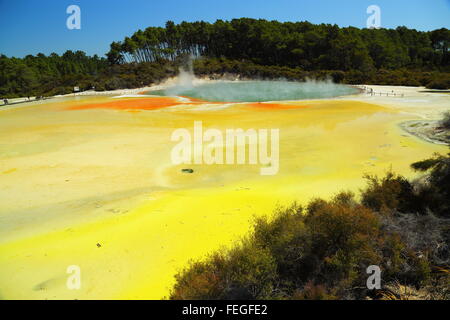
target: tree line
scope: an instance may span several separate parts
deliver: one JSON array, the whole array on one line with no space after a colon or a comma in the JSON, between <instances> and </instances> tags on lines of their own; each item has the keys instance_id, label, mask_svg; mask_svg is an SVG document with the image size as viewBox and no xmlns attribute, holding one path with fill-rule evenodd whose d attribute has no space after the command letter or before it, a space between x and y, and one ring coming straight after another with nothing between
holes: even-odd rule
<instances>
[{"instance_id":1,"label":"tree line","mask_svg":"<svg viewBox=\"0 0 450 320\"><path fill-rule=\"evenodd\" d=\"M35 56L29 55L23 58L7 57L4 55L0 55L0 97L30 96L46 94L50 95L66 93L67 87L71 87L70 92L74 86L78 85L87 79L91 79L105 71L108 67L108 63L105 58L101 58L96 55L92 57L88 56L82 51L78 51L74 52L69 50L60 56L54 52L48 56L40 53Z\"/></svg>"},{"instance_id":2,"label":"tree line","mask_svg":"<svg viewBox=\"0 0 450 320\"><path fill-rule=\"evenodd\" d=\"M444 28L428 32L423 32L403 27L392 29L360 29L353 27L340 28L336 25L324 24L317 25L307 22L282 22L242 18L229 21L218 20L214 23L200 22L174 24L173 20L167 22L165 28L157 27L149 27L143 31L139 30L129 37L120 42L113 42L107 56L110 63L151 62L163 59L173 60L183 54L216 58L222 57L233 60L248 60L261 65L273 65L293 67L299 67L305 70L356 70L412 68L423 70L441 70L449 66L450 60L449 46L450 42L450 31Z\"/></svg>"},{"instance_id":3,"label":"tree line","mask_svg":"<svg viewBox=\"0 0 450 320\"><path fill-rule=\"evenodd\" d=\"M242 18L229 21L218 20L214 23L200 21L191 23L185 22L177 24L169 20L164 27L151 27L136 32L122 41L112 43L105 57L88 56L82 51L68 51L61 55L54 53L47 56L41 53L20 58L0 56L0 97L9 98L21 96L52 95L70 93L76 85L82 90L93 88L98 91L145 86L175 75L187 56L199 58L194 63L194 70L197 75L219 76L228 73L243 75L248 78L284 78L290 80L303 80L307 78L323 78L330 77L337 82L354 84L421 85L439 89L450 88L450 30L444 28L428 32L399 27L395 29L360 29L352 27L341 28L336 25L324 24L317 25L306 22L282 22Z\"/></svg>"}]
</instances>

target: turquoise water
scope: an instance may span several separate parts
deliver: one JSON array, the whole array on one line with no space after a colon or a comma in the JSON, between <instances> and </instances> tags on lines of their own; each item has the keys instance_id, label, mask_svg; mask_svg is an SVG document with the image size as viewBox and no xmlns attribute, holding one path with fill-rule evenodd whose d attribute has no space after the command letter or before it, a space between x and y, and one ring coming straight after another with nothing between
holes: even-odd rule
<instances>
[{"instance_id":1,"label":"turquoise water","mask_svg":"<svg viewBox=\"0 0 450 320\"><path fill-rule=\"evenodd\" d=\"M154 91L150 93L155 95L178 96L185 96L208 101L221 102L252 102L273 101L294 100L328 98L339 96L354 94L359 91L355 88L330 82L322 81L294 82L282 81L238 81L234 82L216 82L194 86L192 85L180 85L169 88L165 90Z\"/></svg>"}]
</instances>

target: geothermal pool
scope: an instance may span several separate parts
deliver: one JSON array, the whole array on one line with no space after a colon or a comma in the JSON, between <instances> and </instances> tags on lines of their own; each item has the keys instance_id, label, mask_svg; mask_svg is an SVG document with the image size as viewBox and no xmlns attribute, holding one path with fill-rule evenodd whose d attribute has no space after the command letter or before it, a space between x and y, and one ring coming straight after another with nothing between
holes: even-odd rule
<instances>
[{"instance_id":1,"label":"geothermal pool","mask_svg":"<svg viewBox=\"0 0 450 320\"><path fill-rule=\"evenodd\" d=\"M248 102L281 101L328 98L347 95L355 94L359 91L352 87L333 83L330 81L314 81L300 82L278 81L222 81L218 82L197 85L193 86L191 82L182 82L181 84L165 89L146 93L148 94L174 96L185 96L199 99L207 101L222 102Z\"/></svg>"},{"instance_id":2,"label":"geothermal pool","mask_svg":"<svg viewBox=\"0 0 450 320\"><path fill-rule=\"evenodd\" d=\"M364 183L362 177L364 173L383 174L390 168L411 178L414 174L408 169L411 162L430 156L434 152L446 152L446 147L425 142L402 131L397 125L401 122L428 116L435 106L425 97L417 98L421 103L404 100L404 105L394 105L390 100L377 105L377 100L366 101L357 97L287 102L212 103L192 98L144 96L131 98L93 97L71 97L54 99L0 110L0 299L158 299L168 295L176 273L192 259L199 259L223 246L229 246L250 230L255 216L270 215L277 206L288 204L295 200L303 203L313 197L328 197L342 189L357 191ZM280 165L277 175L261 176L259 165L189 165L195 171L189 175L180 171L187 166L172 164L170 156L174 143L170 138L176 127L192 130L195 121L202 121L204 130L212 128L222 131L231 128L253 129L278 128L280 133ZM81 289L72 291L67 288L68 266L79 266L81 273ZM255 100L250 92L246 100ZM230 97L224 101L236 100L240 97ZM443 101L448 108L448 96Z\"/></svg>"}]
</instances>

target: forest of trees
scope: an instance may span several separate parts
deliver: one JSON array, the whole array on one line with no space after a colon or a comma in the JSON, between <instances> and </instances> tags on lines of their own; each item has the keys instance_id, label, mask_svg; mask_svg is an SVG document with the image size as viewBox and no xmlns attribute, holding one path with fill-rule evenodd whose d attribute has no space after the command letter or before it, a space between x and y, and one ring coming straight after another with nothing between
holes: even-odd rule
<instances>
[{"instance_id":1,"label":"forest of trees","mask_svg":"<svg viewBox=\"0 0 450 320\"><path fill-rule=\"evenodd\" d=\"M244 75L248 77L281 78L292 80L302 80L308 77L318 78L332 77L335 82L352 83L405 85L425 85L431 88L446 89L450 87L450 30L444 28L428 32L423 32L402 27L394 29L360 29L352 27L341 28L336 25L323 24L317 25L306 22L282 22L242 18L228 21L181 23L167 22L165 27L151 27L141 30L119 42L113 42L105 58L89 57L83 52L68 51L61 56L54 53L48 56L40 54L19 59L0 55L0 97L39 95L51 95L70 92L75 85L84 90L93 87L99 90L137 87L157 82L169 76L173 76L187 56L199 57L194 64L194 71L199 75L231 73Z\"/></svg>"},{"instance_id":2,"label":"forest of trees","mask_svg":"<svg viewBox=\"0 0 450 320\"><path fill-rule=\"evenodd\" d=\"M149 27L145 31L139 30L130 37L126 37L122 42L113 42L107 56L110 63L151 62L163 59L173 60L182 54L215 58L222 57L233 60L248 60L261 65L273 65L293 67L299 67L305 70L358 70L411 68L423 70L439 70L449 66L450 60L449 46L450 42L450 30L441 29L430 32L421 32L403 27L395 29L360 29L352 27L344 28L327 24L315 25L308 22L284 22L240 18L229 21L218 20L212 24L203 21L191 23L185 22L177 25L168 20L165 28Z\"/></svg>"},{"instance_id":3,"label":"forest of trees","mask_svg":"<svg viewBox=\"0 0 450 320\"><path fill-rule=\"evenodd\" d=\"M70 92L74 86L78 85L86 80L87 82L106 70L108 64L105 58L100 58L97 56L90 57L81 51L67 51L61 56L54 53L48 56L40 53L35 56L28 55L22 59L16 58L9 58L4 55L0 55L0 97L29 96L46 94L47 95L52 95Z\"/></svg>"}]
</instances>

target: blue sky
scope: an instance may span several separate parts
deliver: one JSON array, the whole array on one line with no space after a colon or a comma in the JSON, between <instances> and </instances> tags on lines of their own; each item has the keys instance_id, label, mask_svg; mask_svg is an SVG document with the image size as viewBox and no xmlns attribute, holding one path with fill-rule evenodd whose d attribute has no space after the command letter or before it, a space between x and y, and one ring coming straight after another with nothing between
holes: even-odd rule
<instances>
[{"instance_id":1,"label":"blue sky","mask_svg":"<svg viewBox=\"0 0 450 320\"><path fill-rule=\"evenodd\" d=\"M335 23L341 26L365 27L368 16L366 10L369 5L375 4L381 8L381 27L392 28L402 25L424 31L445 27L450 29L450 0L269 0L97 0L0 0L0 53L20 57L30 54L55 52L60 54L67 50L82 50L91 55L96 54L102 56L108 51L110 42L121 40L138 29L144 29L149 26L163 26L168 19L176 22L201 20L213 22L217 19L229 20L233 18L246 17L285 21L309 21L313 23ZM73 3L81 7L81 30L69 30L66 26L67 15L66 8Z\"/></svg>"}]
</instances>

